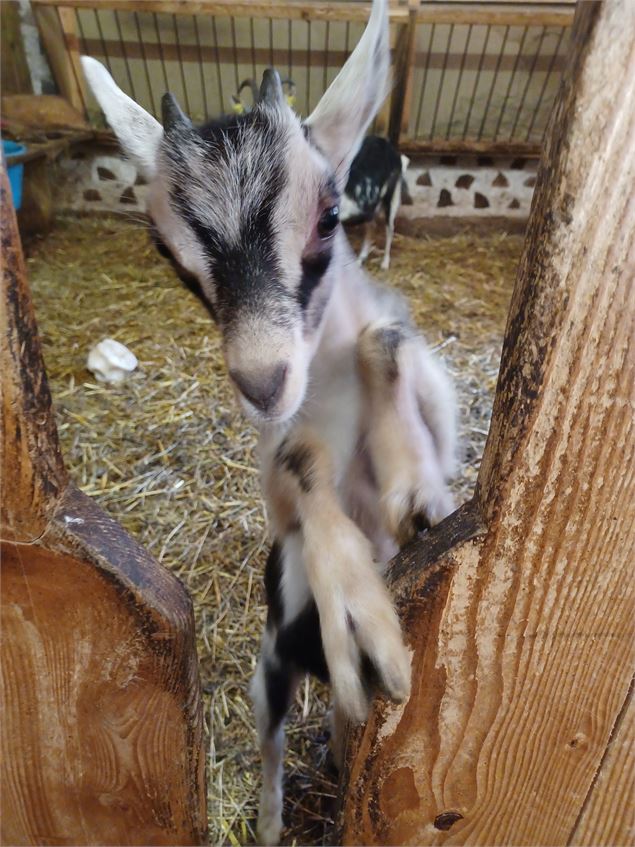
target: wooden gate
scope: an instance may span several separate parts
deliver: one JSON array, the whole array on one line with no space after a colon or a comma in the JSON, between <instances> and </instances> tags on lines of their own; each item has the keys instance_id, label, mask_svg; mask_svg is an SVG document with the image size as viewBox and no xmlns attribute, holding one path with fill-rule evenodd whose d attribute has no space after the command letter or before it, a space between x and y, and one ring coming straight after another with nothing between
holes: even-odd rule
<instances>
[{"instance_id":1,"label":"wooden gate","mask_svg":"<svg viewBox=\"0 0 635 847\"><path fill-rule=\"evenodd\" d=\"M340 821L343 844L624 845L635 843L635 705L632 698L635 645L635 7L629 0L579 3L573 36L574 49L551 121L508 321L491 427L474 499L397 560L392 574L412 652L413 691L405 707L378 703L367 725L350 739Z\"/></svg>"},{"instance_id":2,"label":"wooden gate","mask_svg":"<svg viewBox=\"0 0 635 847\"><path fill-rule=\"evenodd\" d=\"M1 610L2 618L1 766L0 829L3 844L200 844L206 841L205 767L201 702L191 602L183 586L70 482L61 457L7 178L1 168L2 295L0 303L2 414Z\"/></svg>"}]
</instances>

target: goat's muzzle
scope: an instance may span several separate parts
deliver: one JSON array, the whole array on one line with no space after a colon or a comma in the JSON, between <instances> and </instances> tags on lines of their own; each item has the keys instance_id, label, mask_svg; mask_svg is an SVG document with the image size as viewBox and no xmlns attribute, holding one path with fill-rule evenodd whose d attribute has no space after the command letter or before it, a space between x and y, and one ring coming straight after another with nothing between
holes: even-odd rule
<instances>
[{"instance_id":1,"label":"goat's muzzle","mask_svg":"<svg viewBox=\"0 0 635 847\"><path fill-rule=\"evenodd\" d=\"M272 412L283 393L288 370L288 365L282 361L270 367L248 370L230 370L230 376L248 402L261 412Z\"/></svg>"}]
</instances>

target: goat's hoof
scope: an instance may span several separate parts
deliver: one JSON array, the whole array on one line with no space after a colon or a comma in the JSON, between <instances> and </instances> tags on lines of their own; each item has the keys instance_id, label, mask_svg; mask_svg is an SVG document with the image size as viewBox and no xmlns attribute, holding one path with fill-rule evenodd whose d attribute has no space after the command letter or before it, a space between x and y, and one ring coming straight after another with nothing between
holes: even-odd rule
<instances>
[{"instance_id":1,"label":"goat's hoof","mask_svg":"<svg viewBox=\"0 0 635 847\"><path fill-rule=\"evenodd\" d=\"M257 844L267 847L274 847L279 844L283 825L281 813L279 809L261 809L258 817L257 830Z\"/></svg>"},{"instance_id":2,"label":"goat's hoof","mask_svg":"<svg viewBox=\"0 0 635 847\"><path fill-rule=\"evenodd\" d=\"M390 264L390 260L385 258L384 258L381 263L381 269L385 271L389 270Z\"/></svg>"}]
</instances>

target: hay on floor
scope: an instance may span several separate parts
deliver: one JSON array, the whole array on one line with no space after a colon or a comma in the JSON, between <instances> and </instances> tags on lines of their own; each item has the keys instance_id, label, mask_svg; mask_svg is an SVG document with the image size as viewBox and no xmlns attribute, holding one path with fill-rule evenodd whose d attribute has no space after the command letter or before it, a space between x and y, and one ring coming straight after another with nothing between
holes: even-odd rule
<instances>
[{"instance_id":1,"label":"hay on floor","mask_svg":"<svg viewBox=\"0 0 635 847\"><path fill-rule=\"evenodd\" d=\"M247 691L257 654L264 617L262 574L268 543L254 454L255 433L239 414L224 371L218 335L205 310L181 286L140 227L119 219L62 219L47 238L29 246L29 275L66 462L76 482L185 583L194 600L209 746L209 809L211 844L241 844L252 840L259 778L255 733ZM410 296L416 320L432 346L439 349L456 381L460 405L463 457L455 491L461 502L471 495L487 432L507 307L521 245L520 237L465 235L425 240L396 236L391 271L384 275L379 271L379 253L372 254L367 268L378 277L383 276ZM324 844L332 822L336 785L325 742L326 693L314 684L302 686L288 728L285 799L286 843ZM139 357L139 369L120 388L102 386L85 369L86 354L93 344L109 335L127 345Z\"/></svg>"}]
</instances>

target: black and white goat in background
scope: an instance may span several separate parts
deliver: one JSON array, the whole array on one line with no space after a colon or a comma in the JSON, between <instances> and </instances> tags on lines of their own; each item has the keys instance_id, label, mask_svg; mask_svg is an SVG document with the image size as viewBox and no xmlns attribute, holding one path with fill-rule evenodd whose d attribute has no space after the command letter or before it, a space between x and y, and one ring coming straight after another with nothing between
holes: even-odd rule
<instances>
[{"instance_id":1,"label":"black and white goat in background","mask_svg":"<svg viewBox=\"0 0 635 847\"><path fill-rule=\"evenodd\" d=\"M401 203L402 189L409 160L406 156L400 154L390 141L382 137L370 135L365 138L351 165L348 179L340 205L340 219L343 223L364 224L364 234L362 246L358 258L359 264L363 264L370 252L372 245L372 223L381 208L386 222L386 233L384 254L381 265L381 269L388 270L390 263L390 253L394 230L395 219Z\"/></svg>"},{"instance_id":2,"label":"black and white goat in background","mask_svg":"<svg viewBox=\"0 0 635 847\"><path fill-rule=\"evenodd\" d=\"M358 267L339 222L339 206L352 159L386 92L389 62L387 0L374 0L370 21L358 45L309 118L302 122L284 99L278 74L266 70L255 109L195 128L169 93L163 97L163 126L121 91L96 60L83 59L85 74L118 139L149 183L148 210L164 253L206 305L221 331L226 366L241 404L258 429L263 491L275 539L265 574L268 616L252 690L263 764L263 781L257 834L263 843L277 843L282 827L283 722L299 681L307 671L331 681L335 713L359 722L367 716L370 676L393 700L402 701L410 694L410 659L381 571L389 559L421 526L436 524L454 508L446 482L454 467L455 403L451 383L409 320L407 305L396 293L378 286Z\"/></svg>"}]
</instances>

